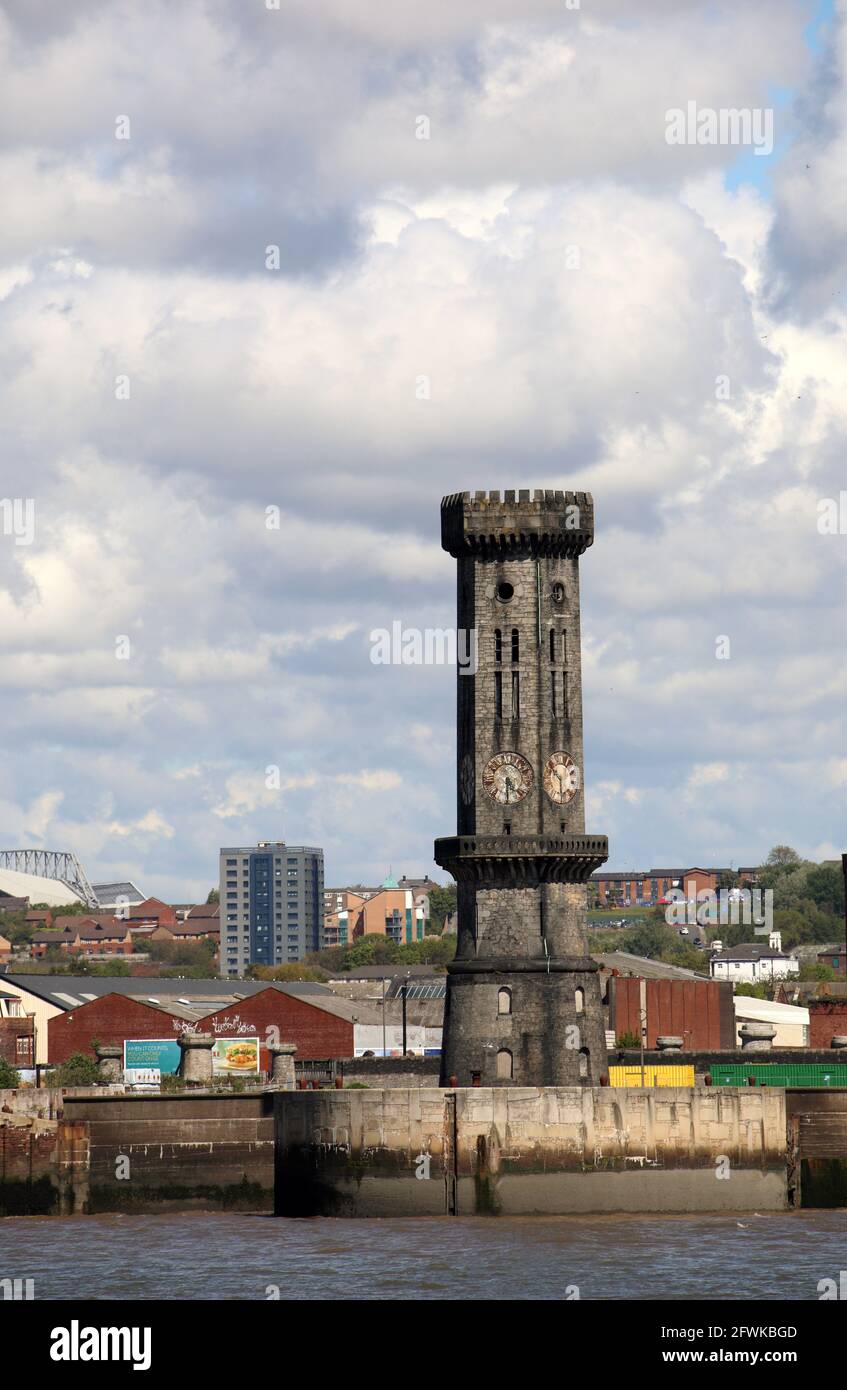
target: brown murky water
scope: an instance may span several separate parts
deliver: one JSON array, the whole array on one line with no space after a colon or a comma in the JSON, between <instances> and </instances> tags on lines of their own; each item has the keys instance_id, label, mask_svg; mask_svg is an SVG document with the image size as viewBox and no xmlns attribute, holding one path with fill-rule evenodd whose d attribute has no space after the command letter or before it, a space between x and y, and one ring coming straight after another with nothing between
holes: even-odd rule
<instances>
[{"instance_id":1,"label":"brown murky water","mask_svg":"<svg viewBox=\"0 0 847 1390\"><path fill-rule=\"evenodd\" d=\"M847 1269L847 1211L807 1212L770 1216L496 1218L290 1221L255 1215L109 1216L70 1219L10 1218L0 1222L0 1278L33 1278L36 1299L52 1300L87 1298L258 1300L273 1297L300 1300L564 1299L575 1285L582 1300L818 1300L818 1282Z\"/></svg>"}]
</instances>

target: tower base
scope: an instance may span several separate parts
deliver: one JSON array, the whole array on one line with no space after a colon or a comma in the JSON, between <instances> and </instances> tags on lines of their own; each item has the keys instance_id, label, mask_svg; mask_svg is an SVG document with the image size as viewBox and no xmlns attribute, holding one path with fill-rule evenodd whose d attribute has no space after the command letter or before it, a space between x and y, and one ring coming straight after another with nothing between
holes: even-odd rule
<instances>
[{"instance_id":1,"label":"tower base","mask_svg":"<svg viewBox=\"0 0 847 1390\"><path fill-rule=\"evenodd\" d=\"M456 960L448 966L441 1077L441 1085L522 1086L540 1085L551 1086L598 1085L607 1068L604 1018L597 965L590 957L570 956L547 960L512 957Z\"/></svg>"}]
</instances>

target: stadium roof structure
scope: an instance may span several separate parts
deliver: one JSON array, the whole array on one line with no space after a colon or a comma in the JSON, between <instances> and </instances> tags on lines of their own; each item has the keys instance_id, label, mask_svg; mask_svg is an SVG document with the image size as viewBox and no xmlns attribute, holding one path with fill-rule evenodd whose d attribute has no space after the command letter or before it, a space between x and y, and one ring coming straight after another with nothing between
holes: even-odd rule
<instances>
[{"instance_id":1,"label":"stadium roof structure","mask_svg":"<svg viewBox=\"0 0 847 1390\"><path fill-rule=\"evenodd\" d=\"M136 906L147 900L145 895L131 880L122 882L93 884L92 888L100 908L105 910L122 906Z\"/></svg>"},{"instance_id":2,"label":"stadium roof structure","mask_svg":"<svg viewBox=\"0 0 847 1390\"><path fill-rule=\"evenodd\" d=\"M53 908L80 902L85 903L85 897L64 880L0 867L0 891L13 897L28 899L31 904L38 903Z\"/></svg>"},{"instance_id":3,"label":"stadium roof structure","mask_svg":"<svg viewBox=\"0 0 847 1390\"><path fill-rule=\"evenodd\" d=\"M81 863L73 853L32 848L0 850L0 871L5 871L15 876L35 877L47 884L56 880L71 891L72 895L89 907L96 908L98 903ZM69 900L64 896L52 901L57 904ZM36 901L50 901L43 896ZM30 890L26 889L25 895L30 897Z\"/></svg>"}]
</instances>

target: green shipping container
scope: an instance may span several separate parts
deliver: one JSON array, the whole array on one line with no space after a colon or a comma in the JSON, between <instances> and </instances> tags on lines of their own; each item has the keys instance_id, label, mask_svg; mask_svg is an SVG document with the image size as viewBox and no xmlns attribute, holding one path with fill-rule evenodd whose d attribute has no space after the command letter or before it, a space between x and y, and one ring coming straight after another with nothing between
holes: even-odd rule
<instances>
[{"instance_id":1,"label":"green shipping container","mask_svg":"<svg viewBox=\"0 0 847 1390\"><path fill-rule=\"evenodd\" d=\"M798 1087L847 1087L847 1064L790 1064L752 1063L746 1064L734 1064L713 1065L710 1069L712 1084L718 1086L748 1085L748 1077L754 1077L758 1085Z\"/></svg>"}]
</instances>

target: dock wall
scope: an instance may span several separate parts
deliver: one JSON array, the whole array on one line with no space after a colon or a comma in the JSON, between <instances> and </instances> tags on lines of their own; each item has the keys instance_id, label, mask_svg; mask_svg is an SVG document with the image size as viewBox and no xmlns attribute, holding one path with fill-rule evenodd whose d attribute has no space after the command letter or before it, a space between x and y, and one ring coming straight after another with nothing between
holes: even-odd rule
<instances>
[{"instance_id":1,"label":"dock wall","mask_svg":"<svg viewBox=\"0 0 847 1390\"><path fill-rule=\"evenodd\" d=\"M660 1089L552 1088L389 1089L281 1094L276 1097L276 1213L282 1215L395 1216L403 1215L782 1210L787 1206L785 1092L778 1090L675 1088Z\"/></svg>"}]
</instances>

